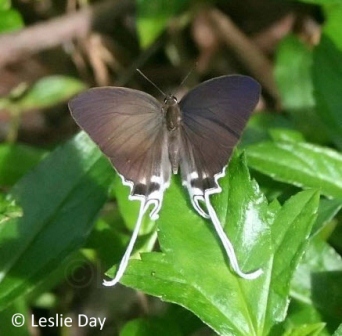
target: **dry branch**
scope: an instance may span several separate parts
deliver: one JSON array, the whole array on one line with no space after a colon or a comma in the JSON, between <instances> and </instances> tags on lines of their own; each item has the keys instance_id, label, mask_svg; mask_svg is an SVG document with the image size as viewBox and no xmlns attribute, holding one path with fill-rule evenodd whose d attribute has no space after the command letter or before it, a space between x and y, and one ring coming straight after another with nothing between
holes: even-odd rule
<instances>
[{"instance_id":1,"label":"dry branch","mask_svg":"<svg viewBox=\"0 0 342 336\"><path fill-rule=\"evenodd\" d=\"M93 26L95 18L99 17L110 10L115 12L115 17L127 9L127 5L131 5L129 1L117 1L109 0L107 2L84 9L77 12L65 15L61 17L33 25L16 32L0 35L0 68L9 63L16 62L41 51L59 46L74 39L86 36L91 30Z\"/></svg>"}]
</instances>

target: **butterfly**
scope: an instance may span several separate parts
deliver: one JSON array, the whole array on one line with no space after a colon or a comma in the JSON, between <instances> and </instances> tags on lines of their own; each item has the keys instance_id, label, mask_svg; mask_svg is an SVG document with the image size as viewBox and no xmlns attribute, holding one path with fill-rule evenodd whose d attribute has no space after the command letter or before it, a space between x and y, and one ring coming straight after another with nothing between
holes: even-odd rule
<instances>
[{"instance_id":1,"label":"butterfly","mask_svg":"<svg viewBox=\"0 0 342 336\"><path fill-rule=\"evenodd\" d=\"M231 267L236 274L245 279L255 279L263 272L259 269L251 273L243 273L239 267L233 246L223 230L216 213L210 202L210 195L222 192L217 180L225 174L225 170L234 148L237 144L248 120L259 100L261 86L251 77L240 75L228 75L207 80L188 92L179 102L172 94L166 95L162 103L147 93L133 89L121 87L106 87L92 88L78 95L69 102L69 108L75 121L90 137L109 159L125 185L129 186L131 191L129 199L141 201L138 219L125 253L120 263L114 279L108 281L104 279L104 285L113 286L120 280L125 271L139 231L143 217L152 204L150 216L155 221L161 208L165 190L169 187L172 174L177 174L180 168L182 184L187 188L191 202L198 214L211 220L229 258ZM206 210L200 205L204 203Z\"/></svg>"}]
</instances>

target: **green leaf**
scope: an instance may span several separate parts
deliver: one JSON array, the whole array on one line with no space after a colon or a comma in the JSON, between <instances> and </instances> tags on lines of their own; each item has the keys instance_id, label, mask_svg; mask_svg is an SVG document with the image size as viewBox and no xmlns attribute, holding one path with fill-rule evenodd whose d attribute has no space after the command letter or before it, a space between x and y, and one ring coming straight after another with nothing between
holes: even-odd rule
<instances>
[{"instance_id":1,"label":"green leaf","mask_svg":"<svg viewBox=\"0 0 342 336\"><path fill-rule=\"evenodd\" d=\"M281 323L274 326L268 336L291 335L291 332L300 332L303 327L305 333L306 329L305 326L309 327L308 331L312 328L312 333L308 335L330 336L331 334L324 328L325 324L321 316L317 310L311 305L297 301L296 299L292 299L290 303L286 319L285 321Z\"/></svg>"},{"instance_id":2,"label":"green leaf","mask_svg":"<svg viewBox=\"0 0 342 336\"><path fill-rule=\"evenodd\" d=\"M340 199L321 199L318 211L317 219L316 219L311 235L313 236L317 234L322 231L327 224L329 224L342 207L342 200Z\"/></svg>"},{"instance_id":3,"label":"green leaf","mask_svg":"<svg viewBox=\"0 0 342 336\"><path fill-rule=\"evenodd\" d=\"M20 13L15 10L11 9L4 10L3 8L6 7L6 4L2 4L2 6L0 2L0 34L3 33L8 32L22 28L24 26L22 18L20 14Z\"/></svg>"},{"instance_id":4,"label":"green leaf","mask_svg":"<svg viewBox=\"0 0 342 336\"><path fill-rule=\"evenodd\" d=\"M273 318L267 321L280 321L284 319L286 314L287 297L285 296L289 293L290 285L290 281L301 258L309 242L309 234L315 221L319 198L318 192L310 190L297 194L289 199L277 213L272 228L272 233L273 243L275 247L274 260L274 264L272 270L272 277L273 283L270 288L271 294L269 300L268 312ZM273 326L269 325L267 330Z\"/></svg>"},{"instance_id":5,"label":"green leaf","mask_svg":"<svg viewBox=\"0 0 342 336\"><path fill-rule=\"evenodd\" d=\"M248 122L247 128L244 132L241 140L239 144L239 148L243 148L248 145L262 141L270 139L269 132L270 128L276 128L289 129L293 128L292 123L287 119L279 114L273 113L267 113L257 113L252 115Z\"/></svg>"},{"instance_id":6,"label":"green leaf","mask_svg":"<svg viewBox=\"0 0 342 336\"><path fill-rule=\"evenodd\" d=\"M7 221L6 225L0 226L0 267L1 271L0 300L0 307L4 307L20 296L32 290L37 286L70 255L83 245L96 216L106 200L108 185L113 176L112 168L93 143L82 133L81 133L73 139L53 152L34 169L16 184L11 191L11 196L23 210L23 217Z\"/></svg>"},{"instance_id":7,"label":"green leaf","mask_svg":"<svg viewBox=\"0 0 342 336\"><path fill-rule=\"evenodd\" d=\"M11 3L11 1L9 0L0 0L0 11L6 10L10 9Z\"/></svg>"},{"instance_id":8,"label":"green leaf","mask_svg":"<svg viewBox=\"0 0 342 336\"><path fill-rule=\"evenodd\" d=\"M189 309L220 335L266 335L271 326L285 317L288 299L290 279L307 243L307 239L313 223L318 202L318 193L311 191L302 192L292 198L281 208L275 204L268 206L256 183L250 180L244 160L232 158L227 176L219 181L224 192L213 197L213 204L221 220L225 225L225 229L235 248L241 266L244 271L251 271L261 267L265 273L260 278L252 281L241 279L229 270L229 265L210 222L199 217L192 209L183 189L175 182L166 193L164 206L160 213L159 228L159 240L162 253L143 253L140 260L132 260L122 282L125 284L159 297L163 300L176 303Z\"/></svg>"},{"instance_id":9,"label":"green leaf","mask_svg":"<svg viewBox=\"0 0 342 336\"><path fill-rule=\"evenodd\" d=\"M158 316L148 316L144 318L140 318L129 321L121 330L120 336L136 335L158 336L163 335L169 335L173 336L180 335L194 335L201 334L200 330L204 328L202 321L189 311L180 306L172 304L163 305L163 310L158 312Z\"/></svg>"},{"instance_id":10,"label":"green leaf","mask_svg":"<svg viewBox=\"0 0 342 336\"><path fill-rule=\"evenodd\" d=\"M312 56L309 48L294 35L289 35L282 41L277 50L275 73L277 83L281 93L282 101L282 105L285 109L294 110L305 108L312 108L314 105L314 99L312 93L312 82L310 74L310 70L312 62Z\"/></svg>"},{"instance_id":11,"label":"green leaf","mask_svg":"<svg viewBox=\"0 0 342 336\"><path fill-rule=\"evenodd\" d=\"M282 107L290 114L291 118L298 129L302 131L308 139L315 141L326 141L325 128L322 122L315 112L315 102L313 94L313 84L311 71L312 63L312 50L308 47L295 36L290 35L282 41L277 51L277 55L275 71L275 77L281 94L282 102ZM316 131L320 128L320 132ZM308 118L311 123L308 123Z\"/></svg>"},{"instance_id":12,"label":"green leaf","mask_svg":"<svg viewBox=\"0 0 342 336\"><path fill-rule=\"evenodd\" d=\"M308 248L296 272L291 285L291 296L304 303L313 306L326 324L329 330L334 330L341 321L340 316L339 309L342 305L342 289L340 285L342 277L342 258L334 249L325 242L321 240L318 235L311 240ZM301 323L310 322L307 320Z\"/></svg>"},{"instance_id":13,"label":"green leaf","mask_svg":"<svg viewBox=\"0 0 342 336\"><path fill-rule=\"evenodd\" d=\"M177 14L187 6L190 0L137 0L137 26L140 44L143 48L145 48L152 44L155 40L161 33L166 27L170 19Z\"/></svg>"},{"instance_id":14,"label":"green leaf","mask_svg":"<svg viewBox=\"0 0 342 336\"><path fill-rule=\"evenodd\" d=\"M342 22L341 18L342 12L342 1L339 2L328 4L323 7L325 20L323 28L323 33L330 38L333 43L338 47L341 52L342 50Z\"/></svg>"},{"instance_id":15,"label":"green leaf","mask_svg":"<svg viewBox=\"0 0 342 336\"><path fill-rule=\"evenodd\" d=\"M342 271L340 270L338 271L322 272L318 273L314 273L311 280L313 289L312 294L312 299L315 306L322 316L324 320L330 325L332 330L334 330L338 327L341 322L341 313L340 311L342 303L342 290L341 286L342 278Z\"/></svg>"},{"instance_id":16,"label":"green leaf","mask_svg":"<svg viewBox=\"0 0 342 336\"><path fill-rule=\"evenodd\" d=\"M294 327L286 331L283 335L286 336L317 336L321 335L321 331L322 331L325 325L324 323L317 323L315 324L305 324L300 326Z\"/></svg>"},{"instance_id":17,"label":"green leaf","mask_svg":"<svg viewBox=\"0 0 342 336\"><path fill-rule=\"evenodd\" d=\"M129 200L130 190L128 186L123 185L121 178L117 174L116 176L113 189L116 200L122 217L126 225L129 229L133 230L139 213L140 207L141 202L133 201ZM140 232L140 235L148 234L152 232L155 228L155 222L150 219L149 217L144 218Z\"/></svg>"},{"instance_id":18,"label":"green leaf","mask_svg":"<svg viewBox=\"0 0 342 336\"><path fill-rule=\"evenodd\" d=\"M333 335L334 336L342 336L342 324L340 324L340 325Z\"/></svg>"},{"instance_id":19,"label":"green leaf","mask_svg":"<svg viewBox=\"0 0 342 336\"><path fill-rule=\"evenodd\" d=\"M329 240L334 247L339 251L342 251L342 225L336 225L335 229L329 237ZM340 224L340 213L337 217L338 221L338 224Z\"/></svg>"},{"instance_id":20,"label":"green leaf","mask_svg":"<svg viewBox=\"0 0 342 336\"><path fill-rule=\"evenodd\" d=\"M170 324L170 321L155 317L155 318L144 319L142 318L136 319L127 323L121 331L119 336L156 336L160 335L167 336L183 336L179 329L176 323Z\"/></svg>"},{"instance_id":21,"label":"green leaf","mask_svg":"<svg viewBox=\"0 0 342 336\"><path fill-rule=\"evenodd\" d=\"M334 249L325 242L321 240L319 236L312 239L295 273L291 286L291 295L301 301L309 304L313 304L313 279L315 275L329 272L342 271L342 259ZM324 295L323 291L321 294Z\"/></svg>"},{"instance_id":22,"label":"green leaf","mask_svg":"<svg viewBox=\"0 0 342 336\"><path fill-rule=\"evenodd\" d=\"M342 50L339 50L329 37L323 34L319 45L314 50L314 54L312 71L314 84L314 94L317 106L317 112L329 131L329 135L334 142L342 149L342 115L341 111L342 101L342 96L340 93L340 88L342 85L342 64L341 60L342 56ZM319 133L322 130L318 129Z\"/></svg>"},{"instance_id":23,"label":"green leaf","mask_svg":"<svg viewBox=\"0 0 342 336\"><path fill-rule=\"evenodd\" d=\"M10 220L11 219L15 218L22 217L23 213L21 208L18 206L14 200L4 196L3 194L0 194L0 225L4 225L5 222Z\"/></svg>"},{"instance_id":24,"label":"green leaf","mask_svg":"<svg viewBox=\"0 0 342 336\"><path fill-rule=\"evenodd\" d=\"M168 320L166 324L175 324L181 331L182 335L195 335L197 331L204 327L202 322L199 318L189 311L182 307L178 305L172 304L168 304L166 309L163 315L164 318Z\"/></svg>"},{"instance_id":25,"label":"green leaf","mask_svg":"<svg viewBox=\"0 0 342 336\"><path fill-rule=\"evenodd\" d=\"M44 150L23 145L19 144L0 144L0 185L7 186L11 186L16 182L28 171L41 161L41 159L47 154Z\"/></svg>"},{"instance_id":26,"label":"green leaf","mask_svg":"<svg viewBox=\"0 0 342 336\"><path fill-rule=\"evenodd\" d=\"M23 110L37 109L42 108L46 108L57 104L63 102L67 100L76 94L85 89L85 85L78 80L71 77L61 76L53 76L45 77L36 82L23 96L23 97L15 101L15 105L18 109Z\"/></svg>"},{"instance_id":27,"label":"green leaf","mask_svg":"<svg viewBox=\"0 0 342 336\"><path fill-rule=\"evenodd\" d=\"M342 199L342 155L331 149L310 144L309 143L288 141L280 142L269 142L271 141L249 146L246 151L249 165L254 169L270 176L276 180L296 185L297 186L307 188L318 188L324 196Z\"/></svg>"},{"instance_id":28,"label":"green leaf","mask_svg":"<svg viewBox=\"0 0 342 336\"><path fill-rule=\"evenodd\" d=\"M301 132L289 129L277 128L273 128L268 130L269 133L272 140L275 142L279 141L279 142L283 141L292 142L301 142L305 140Z\"/></svg>"},{"instance_id":29,"label":"green leaf","mask_svg":"<svg viewBox=\"0 0 342 336\"><path fill-rule=\"evenodd\" d=\"M318 5L326 5L337 4L341 4L342 2L342 0L300 0L301 2L313 4Z\"/></svg>"},{"instance_id":30,"label":"green leaf","mask_svg":"<svg viewBox=\"0 0 342 336\"><path fill-rule=\"evenodd\" d=\"M15 301L5 310L1 312L0 317L0 334L3 335L28 336L31 336L30 327L30 322L29 310L26 303L21 299ZM14 323L19 323L23 321L24 318L25 323L19 327L14 325ZM12 317L16 315L18 317L13 320ZM22 318L19 314L23 315L23 319Z\"/></svg>"}]
</instances>

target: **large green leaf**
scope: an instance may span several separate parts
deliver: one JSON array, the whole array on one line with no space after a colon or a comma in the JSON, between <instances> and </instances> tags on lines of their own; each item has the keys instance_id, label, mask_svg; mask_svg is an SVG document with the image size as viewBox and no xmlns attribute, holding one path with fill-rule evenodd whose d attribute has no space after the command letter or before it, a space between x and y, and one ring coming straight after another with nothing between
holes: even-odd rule
<instances>
[{"instance_id":1,"label":"large green leaf","mask_svg":"<svg viewBox=\"0 0 342 336\"><path fill-rule=\"evenodd\" d=\"M309 242L309 235L316 217L319 197L319 193L312 190L301 192L289 199L277 213L272 228L272 234L274 249L274 261L272 271L272 281L270 287L270 295L267 309L272 318L265 321L269 322L280 321L279 317L285 318L287 298L290 288L290 282L297 265ZM271 328L269 324L267 330Z\"/></svg>"},{"instance_id":2,"label":"large green leaf","mask_svg":"<svg viewBox=\"0 0 342 336\"><path fill-rule=\"evenodd\" d=\"M342 272L342 259L334 249L318 237L315 237L310 243L308 248L299 266L296 271L292 282L291 291L292 296L306 303L312 303L313 298L312 296L315 289L313 289L314 284L313 279L316 275L331 272L331 274L337 271ZM336 291L342 292L342 288L335 288ZM335 293L334 297L342 296ZM321 295L325 295L324 293L320 293ZM324 309L328 307L321 307Z\"/></svg>"},{"instance_id":3,"label":"large green leaf","mask_svg":"<svg viewBox=\"0 0 342 336\"><path fill-rule=\"evenodd\" d=\"M65 76L56 75L42 78L29 87L24 83L15 88L7 97L0 98L0 108L5 108L15 113L21 113L29 110L47 108L66 101L73 96L85 89L85 85L80 81L74 78Z\"/></svg>"},{"instance_id":4,"label":"large green leaf","mask_svg":"<svg viewBox=\"0 0 342 336\"><path fill-rule=\"evenodd\" d=\"M319 313L313 305L304 303L292 298L290 302L289 308L287 314L286 320L283 322L274 326L268 336L277 336L281 335L292 336L293 334L301 336L301 335L318 336L330 336L331 334L324 328L326 324Z\"/></svg>"},{"instance_id":5,"label":"large green leaf","mask_svg":"<svg viewBox=\"0 0 342 336\"><path fill-rule=\"evenodd\" d=\"M333 335L334 336L342 336L342 324L340 324L340 325Z\"/></svg>"},{"instance_id":6,"label":"large green leaf","mask_svg":"<svg viewBox=\"0 0 342 336\"><path fill-rule=\"evenodd\" d=\"M339 50L329 37L323 34L319 45L315 48L314 53L312 72L314 84L314 92L317 108L317 112L321 119L325 124L329 132L331 139L342 149L342 114L341 110L342 102L342 97L340 89L342 86L342 50ZM319 128L316 132L320 132Z\"/></svg>"},{"instance_id":7,"label":"large green leaf","mask_svg":"<svg viewBox=\"0 0 342 336\"><path fill-rule=\"evenodd\" d=\"M275 75L281 95L283 109L289 113L297 128L301 130L308 139L316 141L323 141L327 139L325 132L325 127L323 123L317 115L315 111L315 102L313 94L313 84L311 71L312 63L312 50L308 47L296 37L291 35L283 40L277 50L277 54L275 71ZM310 119L310 123L307 123L308 119ZM320 128L320 132L316 131Z\"/></svg>"},{"instance_id":8,"label":"large green leaf","mask_svg":"<svg viewBox=\"0 0 342 336\"><path fill-rule=\"evenodd\" d=\"M4 223L14 218L17 218L22 216L22 209L17 205L13 199L2 194L0 194L0 225L4 225Z\"/></svg>"},{"instance_id":9,"label":"large green leaf","mask_svg":"<svg viewBox=\"0 0 342 336\"><path fill-rule=\"evenodd\" d=\"M118 174L114 181L114 186L113 190L114 194L116 200L122 217L126 225L125 226L133 230L136 222L140 207L140 202L134 201L129 200L130 188L122 184L122 181ZM145 217L141 227L140 234L147 234L155 229L155 222L150 219L150 217Z\"/></svg>"},{"instance_id":10,"label":"large green leaf","mask_svg":"<svg viewBox=\"0 0 342 336\"><path fill-rule=\"evenodd\" d=\"M141 318L128 322L120 332L120 336L155 336L159 335L168 336L181 336L183 335L179 329L177 323L170 323L170 320L153 317L155 318L143 319Z\"/></svg>"},{"instance_id":11,"label":"large green leaf","mask_svg":"<svg viewBox=\"0 0 342 336\"><path fill-rule=\"evenodd\" d=\"M0 0L0 34L8 32L22 28L23 24L23 21L21 16L19 12L11 8L11 1L9 0Z\"/></svg>"},{"instance_id":12,"label":"large green leaf","mask_svg":"<svg viewBox=\"0 0 342 336\"><path fill-rule=\"evenodd\" d=\"M310 144L305 142L283 141L267 141L248 147L246 151L248 159L248 164L253 168L279 181L289 183L306 188L315 188L320 189L321 193L327 196L342 199L342 155L331 149Z\"/></svg>"},{"instance_id":13,"label":"large green leaf","mask_svg":"<svg viewBox=\"0 0 342 336\"><path fill-rule=\"evenodd\" d=\"M256 183L250 180L244 160L233 158L230 164L228 175L219 181L224 191L213 198L213 203L229 237L233 242L243 271L250 271L261 267L265 273L258 279L250 281L239 278L229 270L229 263L224 254L210 222L202 219L192 210L183 189L176 182L167 190L164 204L158 224L159 228L159 237L162 253L143 253L140 260L132 260L122 282L125 284L159 297L163 300L177 303L192 311L220 335L266 335L273 324L284 319L287 307L290 279L307 243L310 230L314 220L318 202L318 194L313 191L302 192L292 198L281 208L275 203L269 206L260 192Z\"/></svg>"},{"instance_id":14,"label":"large green leaf","mask_svg":"<svg viewBox=\"0 0 342 336\"><path fill-rule=\"evenodd\" d=\"M342 22L341 18L342 12L342 1L338 1L338 2L327 4L323 7L325 19L323 30L324 34L330 38L339 49L342 52Z\"/></svg>"},{"instance_id":15,"label":"large green leaf","mask_svg":"<svg viewBox=\"0 0 342 336\"><path fill-rule=\"evenodd\" d=\"M299 0L302 2L318 5L328 5L341 4L342 2L341 0Z\"/></svg>"},{"instance_id":16,"label":"large green leaf","mask_svg":"<svg viewBox=\"0 0 342 336\"><path fill-rule=\"evenodd\" d=\"M23 96L16 100L14 104L21 110L27 110L37 108L46 108L65 101L72 97L74 95L85 89L85 85L80 81L74 78L65 76L60 76L56 75L54 76L44 77L32 85Z\"/></svg>"},{"instance_id":17,"label":"large green leaf","mask_svg":"<svg viewBox=\"0 0 342 336\"><path fill-rule=\"evenodd\" d=\"M311 233L312 236L316 235L322 231L327 225L331 224L333 219L340 210L341 210L342 206L342 199L331 199L321 198L320 203L316 220ZM324 233L329 235L329 231L326 233Z\"/></svg>"},{"instance_id":18,"label":"large green leaf","mask_svg":"<svg viewBox=\"0 0 342 336\"><path fill-rule=\"evenodd\" d=\"M0 0L0 10L5 10L9 9L11 5L10 0Z\"/></svg>"},{"instance_id":19,"label":"large green leaf","mask_svg":"<svg viewBox=\"0 0 342 336\"><path fill-rule=\"evenodd\" d=\"M247 128L244 132L241 140L239 144L239 148L243 148L248 145L262 141L268 140L270 139L269 130L273 128L289 129L293 128L292 122L287 118L279 114L275 113L264 112L262 113L256 113L252 115L248 122Z\"/></svg>"},{"instance_id":20,"label":"large green leaf","mask_svg":"<svg viewBox=\"0 0 342 336\"><path fill-rule=\"evenodd\" d=\"M0 300L0 307L4 307L18 297L32 290L38 285L72 253L82 246L91 228L96 215L106 200L108 185L113 175L110 165L95 146L84 134L81 133L73 139L53 152L32 171L28 174L15 185L11 192L11 196L22 209L24 215L19 218L14 218L6 222L6 225L0 226L0 267L1 271Z\"/></svg>"},{"instance_id":21,"label":"large green leaf","mask_svg":"<svg viewBox=\"0 0 342 336\"><path fill-rule=\"evenodd\" d=\"M45 151L40 149L18 144L0 144L0 185L5 186L10 186L19 180L24 174L38 163L46 153Z\"/></svg>"},{"instance_id":22,"label":"large green leaf","mask_svg":"<svg viewBox=\"0 0 342 336\"><path fill-rule=\"evenodd\" d=\"M304 324L300 326L293 327L287 330L283 335L284 336L320 336L321 332L324 327L324 323L318 323L316 324Z\"/></svg>"},{"instance_id":23,"label":"large green leaf","mask_svg":"<svg viewBox=\"0 0 342 336\"><path fill-rule=\"evenodd\" d=\"M0 317L0 334L3 335L27 336L31 336L29 318L29 308L24 300L19 299L13 302L12 302L10 306L5 310L1 312ZM24 322L22 326L20 326L20 322ZM14 317L17 316L17 318Z\"/></svg>"}]
</instances>

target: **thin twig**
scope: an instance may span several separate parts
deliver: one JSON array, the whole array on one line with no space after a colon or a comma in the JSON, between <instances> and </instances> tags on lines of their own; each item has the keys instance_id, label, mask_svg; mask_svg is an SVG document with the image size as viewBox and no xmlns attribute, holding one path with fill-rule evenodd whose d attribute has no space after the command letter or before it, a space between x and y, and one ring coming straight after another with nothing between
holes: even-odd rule
<instances>
[{"instance_id":1,"label":"thin twig","mask_svg":"<svg viewBox=\"0 0 342 336\"><path fill-rule=\"evenodd\" d=\"M121 15L123 11L127 10L127 5L131 6L130 1L116 1L110 0L103 3L86 8L74 13L69 14L47 21L33 25L16 32L0 35L0 68L10 63L16 62L41 51L56 47L77 38L85 37L91 31L95 19L110 10L115 12L115 16Z\"/></svg>"}]
</instances>

